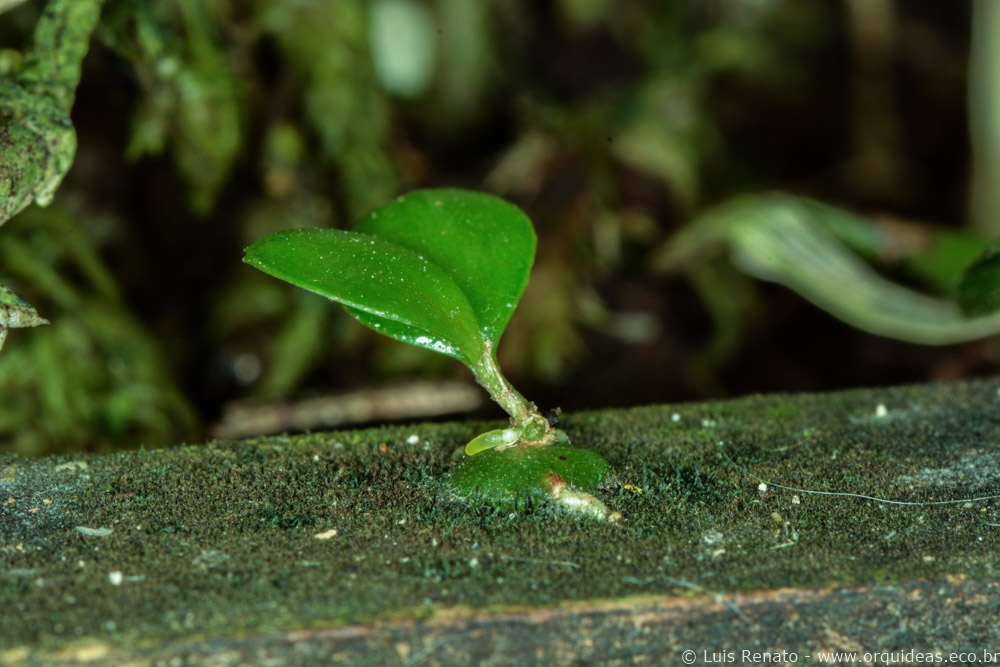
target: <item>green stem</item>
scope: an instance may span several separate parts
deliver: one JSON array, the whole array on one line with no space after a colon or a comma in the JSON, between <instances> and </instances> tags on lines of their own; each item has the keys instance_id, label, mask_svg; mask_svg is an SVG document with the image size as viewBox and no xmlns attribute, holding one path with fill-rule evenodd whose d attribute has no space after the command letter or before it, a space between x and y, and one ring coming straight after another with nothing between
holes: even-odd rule
<instances>
[{"instance_id":1,"label":"green stem","mask_svg":"<svg viewBox=\"0 0 1000 667\"><path fill-rule=\"evenodd\" d=\"M520 431L523 440L528 443L543 444L552 439L551 434L554 430L534 404L528 401L513 387L501 373L492 349L492 344L488 342L479 361L471 367L478 383L485 388L493 399L510 415L512 427Z\"/></svg>"}]
</instances>

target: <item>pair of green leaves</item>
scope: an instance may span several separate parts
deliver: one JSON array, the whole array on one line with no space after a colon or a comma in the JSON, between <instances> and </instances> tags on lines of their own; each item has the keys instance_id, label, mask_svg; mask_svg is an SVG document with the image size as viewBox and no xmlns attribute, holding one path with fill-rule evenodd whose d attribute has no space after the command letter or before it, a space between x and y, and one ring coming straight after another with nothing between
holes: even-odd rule
<instances>
[{"instance_id":1,"label":"pair of green leaves","mask_svg":"<svg viewBox=\"0 0 1000 667\"><path fill-rule=\"evenodd\" d=\"M496 346L527 283L537 242L530 220L517 207L491 195L454 189L413 191L370 213L353 231L330 229L301 229L276 232L259 240L247 249L244 261L268 274L341 303L358 321L392 338L451 356L474 368L486 354L495 355Z\"/></svg>"},{"instance_id":2,"label":"pair of green leaves","mask_svg":"<svg viewBox=\"0 0 1000 667\"><path fill-rule=\"evenodd\" d=\"M465 448L469 456L492 450L486 458L467 459L452 472L451 484L462 496L478 495L502 507L516 501L519 492L560 503L567 508L602 518L609 516L605 506L586 492L601 480L608 466L598 454L570 447L566 435L555 429L505 381L496 364L496 346L528 281L537 241L529 219L516 207L491 195L451 189L414 191L372 212L353 230L303 229L278 232L262 238L247 249L244 261L268 274L339 302L360 322L392 338L452 356L470 367L478 380L511 416L511 427L477 435ZM552 445L517 447L521 444Z\"/></svg>"}]
</instances>

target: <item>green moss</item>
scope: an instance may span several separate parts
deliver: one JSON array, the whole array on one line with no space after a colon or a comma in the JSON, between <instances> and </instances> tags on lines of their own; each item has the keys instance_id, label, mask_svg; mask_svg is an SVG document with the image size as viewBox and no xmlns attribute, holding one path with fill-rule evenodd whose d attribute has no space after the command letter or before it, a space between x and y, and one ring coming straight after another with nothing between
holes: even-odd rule
<instances>
[{"instance_id":1,"label":"green moss","mask_svg":"<svg viewBox=\"0 0 1000 667\"><path fill-rule=\"evenodd\" d=\"M796 416L797 412L792 406L785 404L779 404L768 410L767 414L770 419L777 421L786 421Z\"/></svg>"},{"instance_id":2,"label":"green moss","mask_svg":"<svg viewBox=\"0 0 1000 667\"><path fill-rule=\"evenodd\" d=\"M71 166L76 149L76 137L69 115L81 71L81 63L88 49L90 35L97 23L102 3L98 0L80 0L75 2L49 2L36 25L33 48L23 56L24 67L13 76L8 73L0 74L0 225L34 201L43 207L50 203L63 177Z\"/></svg>"},{"instance_id":3,"label":"green moss","mask_svg":"<svg viewBox=\"0 0 1000 667\"><path fill-rule=\"evenodd\" d=\"M568 414L560 422L574 442L585 442L610 462L610 471L594 495L625 518L617 524L580 519L535 504L499 509L455 499L444 482L457 448L494 424L452 423L222 442L164 450L40 459L0 458L0 621L2 649L30 645L34 655L81 641L132 647L169 639L225 637L398 618L416 618L451 610L489 611L642 595L705 594L785 588L857 587L920 579L998 577L1000 507L996 499L903 506L847 495L819 495L777 486L926 503L1000 495L1000 381L797 396L752 397L733 401ZM781 404L795 409L781 424L767 415ZM76 527L113 529L110 534L80 532Z\"/></svg>"}]
</instances>

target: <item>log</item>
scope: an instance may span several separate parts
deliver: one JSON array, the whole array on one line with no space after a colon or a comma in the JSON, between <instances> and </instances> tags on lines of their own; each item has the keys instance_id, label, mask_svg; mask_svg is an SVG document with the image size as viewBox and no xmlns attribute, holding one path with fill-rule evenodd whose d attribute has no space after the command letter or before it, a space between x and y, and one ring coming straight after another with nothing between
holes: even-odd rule
<instances>
[{"instance_id":1,"label":"log","mask_svg":"<svg viewBox=\"0 0 1000 667\"><path fill-rule=\"evenodd\" d=\"M849 663L848 652L873 665L941 661L1000 662L1000 572L1000 380L988 380L818 394L754 396L733 400L566 414L560 422L575 443L591 447L609 459L612 471L598 496L625 519L613 525L526 503L513 512L469 504L451 496L444 478L469 438L499 423L445 423L271 437L97 455L0 459L0 663L15 665L86 664L274 664L429 665Z\"/></svg>"}]
</instances>

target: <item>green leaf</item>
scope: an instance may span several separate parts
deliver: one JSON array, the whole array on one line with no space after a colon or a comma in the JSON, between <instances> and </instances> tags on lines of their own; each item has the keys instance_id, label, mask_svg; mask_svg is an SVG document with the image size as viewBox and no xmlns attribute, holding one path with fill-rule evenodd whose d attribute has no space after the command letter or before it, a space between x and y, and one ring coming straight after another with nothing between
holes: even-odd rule
<instances>
[{"instance_id":1,"label":"green leaf","mask_svg":"<svg viewBox=\"0 0 1000 667\"><path fill-rule=\"evenodd\" d=\"M329 229L304 229L278 232L260 239L246 250L245 262L271 275L341 303L366 324L388 336L450 355L472 366L482 355L484 345L474 311L462 290L442 268L413 250L367 234Z\"/></svg>"},{"instance_id":2,"label":"green leaf","mask_svg":"<svg viewBox=\"0 0 1000 667\"><path fill-rule=\"evenodd\" d=\"M516 429L509 428L488 431L477 436L466 445L465 451L466 455L471 456L490 449L503 445L510 445L517 441L520 435Z\"/></svg>"},{"instance_id":3,"label":"green leaf","mask_svg":"<svg viewBox=\"0 0 1000 667\"><path fill-rule=\"evenodd\" d=\"M444 270L464 293L472 307L483 339L491 342L493 352L526 286L534 259L536 239L530 220L519 208L499 198L486 194L455 189L416 190L372 212L357 225L356 231L376 236L419 253ZM363 323L373 327L377 320L349 309Z\"/></svg>"},{"instance_id":4,"label":"green leaf","mask_svg":"<svg viewBox=\"0 0 1000 667\"><path fill-rule=\"evenodd\" d=\"M994 243L980 254L963 272L959 283L956 298L964 313L969 316L985 316L1000 311L1000 243Z\"/></svg>"},{"instance_id":5,"label":"green leaf","mask_svg":"<svg viewBox=\"0 0 1000 667\"><path fill-rule=\"evenodd\" d=\"M848 214L807 199L784 195L745 196L706 212L679 234L659 259L662 267L681 266L713 246L726 243L736 264L745 272L758 278L783 284L844 322L874 334L925 345L945 345L1000 334L1000 313L986 314L987 309L978 317L967 317L954 301L923 294L886 279L841 244L830 232L830 217Z\"/></svg>"}]
</instances>

